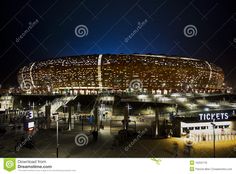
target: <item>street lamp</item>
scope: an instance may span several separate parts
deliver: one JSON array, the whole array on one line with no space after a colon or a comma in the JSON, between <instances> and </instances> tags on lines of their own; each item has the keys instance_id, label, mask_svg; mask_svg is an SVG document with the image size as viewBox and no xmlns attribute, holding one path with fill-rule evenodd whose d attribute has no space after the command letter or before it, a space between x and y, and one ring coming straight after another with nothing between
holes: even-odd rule
<instances>
[{"instance_id":1,"label":"street lamp","mask_svg":"<svg viewBox=\"0 0 236 174\"><path fill-rule=\"evenodd\" d=\"M56 155L58 159L59 153L59 121L64 119L59 119L59 113L54 113L53 115L56 122Z\"/></svg>"},{"instance_id":2,"label":"street lamp","mask_svg":"<svg viewBox=\"0 0 236 174\"><path fill-rule=\"evenodd\" d=\"M56 113L52 115L54 115L54 118L56 122L56 155L58 159L59 147L59 132L58 128L59 126L58 127L59 117L58 119L59 115L60 114Z\"/></svg>"},{"instance_id":3,"label":"street lamp","mask_svg":"<svg viewBox=\"0 0 236 174\"><path fill-rule=\"evenodd\" d=\"M216 124L215 123L215 119L212 120L214 121L210 124L213 126L213 149L214 159L215 157L215 128Z\"/></svg>"},{"instance_id":4,"label":"street lamp","mask_svg":"<svg viewBox=\"0 0 236 174\"><path fill-rule=\"evenodd\" d=\"M58 140L59 142L59 137L58 124L58 120L59 122L58 117L58 113L56 116L56 125L57 129L56 127L57 139L57 149L56 147L57 151L56 149L57 158L58 158L59 144Z\"/></svg>"},{"instance_id":5,"label":"street lamp","mask_svg":"<svg viewBox=\"0 0 236 174\"><path fill-rule=\"evenodd\" d=\"M128 126L129 123L129 114L130 114L129 110L132 109L129 104L129 102L126 107L125 105L125 110L126 110L124 115L124 119L122 120L124 131L125 129L127 132L128 129L129 124ZM127 111L126 109L127 107Z\"/></svg>"},{"instance_id":6,"label":"street lamp","mask_svg":"<svg viewBox=\"0 0 236 174\"><path fill-rule=\"evenodd\" d=\"M132 108L129 104L129 102L127 106L128 110L128 117L130 113L129 110L133 109Z\"/></svg>"}]
</instances>

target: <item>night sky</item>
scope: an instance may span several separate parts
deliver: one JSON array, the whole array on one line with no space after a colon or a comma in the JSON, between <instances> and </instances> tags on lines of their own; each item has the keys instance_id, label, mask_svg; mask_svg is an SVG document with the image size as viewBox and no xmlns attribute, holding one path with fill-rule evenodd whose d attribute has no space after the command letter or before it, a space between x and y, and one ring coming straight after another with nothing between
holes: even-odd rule
<instances>
[{"instance_id":1,"label":"night sky","mask_svg":"<svg viewBox=\"0 0 236 174\"><path fill-rule=\"evenodd\" d=\"M8 87L17 85L16 75L19 68L34 61L64 56L86 54L103 54L107 53L116 54L149 53L156 54L177 55L198 58L209 61L223 68L226 78L226 83L236 88L236 7L232 1L214 0L183 0L179 1L175 0L88 0L81 1L71 0L8 0L6 1L1 1L0 37L1 42L0 55L0 84L4 87ZM80 33L81 25L86 33Z\"/></svg>"}]
</instances>

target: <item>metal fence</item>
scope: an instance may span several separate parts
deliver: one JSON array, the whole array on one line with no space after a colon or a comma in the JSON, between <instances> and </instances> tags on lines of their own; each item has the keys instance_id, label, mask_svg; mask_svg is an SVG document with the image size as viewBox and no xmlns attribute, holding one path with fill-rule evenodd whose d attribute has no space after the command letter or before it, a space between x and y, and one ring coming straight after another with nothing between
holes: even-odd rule
<instances>
[{"instance_id":1,"label":"metal fence","mask_svg":"<svg viewBox=\"0 0 236 174\"><path fill-rule=\"evenodd\" d=\"M214 135L212 134L194 134L193 133L192 138L195 142L213 141L214 139ZM221 141L232 140L236 140L236 132L227 132L229 133L221 134L215 134L215 141Z\"/></svg>"}]
</instances>

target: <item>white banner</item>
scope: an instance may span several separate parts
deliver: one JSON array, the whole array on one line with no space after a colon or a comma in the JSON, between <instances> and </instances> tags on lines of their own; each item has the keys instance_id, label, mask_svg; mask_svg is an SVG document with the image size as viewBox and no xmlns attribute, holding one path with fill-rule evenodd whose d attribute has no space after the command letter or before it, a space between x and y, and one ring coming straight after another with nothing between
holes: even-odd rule
<instances>
[{"instance_id":1,"label":"white banner","mask_svg":"<svg viewBox=\"0 0 236 174\"><path fill-rule=\"evenodd\" d=\"M136 174L156 174L160 172L164 174L206 174L236 174L236 167L235 165L236 159L230 158L218 158L214 159L206 158L185 159L181 158L170 159L164 158L102 158L61 158L57 159L49 158L41 158L37 159L35 158L2 158L0 161L0 173L6 174L12 173L31 174L54 173L58 174L59 173L74 174L72 173L81 174L99 173L106 174L129 174L127 173Z\"/></svg>"}]
</instances>

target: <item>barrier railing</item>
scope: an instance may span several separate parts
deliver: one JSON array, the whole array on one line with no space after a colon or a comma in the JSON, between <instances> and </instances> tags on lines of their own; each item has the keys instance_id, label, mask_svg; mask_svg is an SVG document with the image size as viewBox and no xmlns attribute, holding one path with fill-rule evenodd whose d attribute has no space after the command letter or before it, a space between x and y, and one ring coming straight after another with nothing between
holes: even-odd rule
<instances>
[{"instance_id":1,"label":"barrier railing","mask_svg":"<svg viewBox=\"0 0 236 174\"><path fill-rule=\"evenodd\" d=\"M195 142L212 141L214 140L214 135L212 134L194 134L193 133L192 138ZM232 140L236 140L236 132L228 132L230 133L219 134L215 134L215 141L221 141Z\"/></svg>"}]
</instances>

